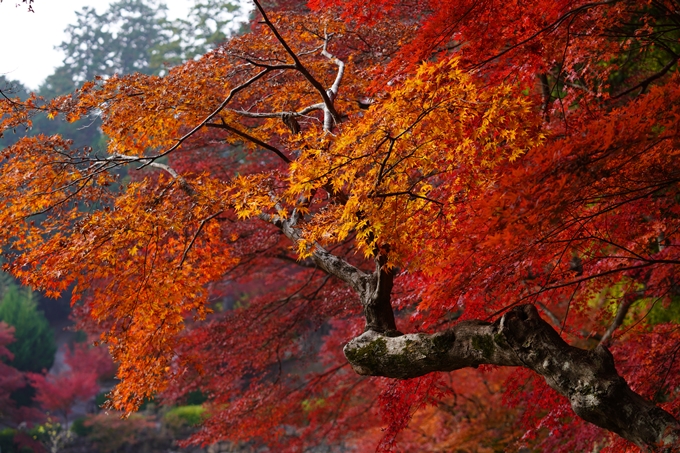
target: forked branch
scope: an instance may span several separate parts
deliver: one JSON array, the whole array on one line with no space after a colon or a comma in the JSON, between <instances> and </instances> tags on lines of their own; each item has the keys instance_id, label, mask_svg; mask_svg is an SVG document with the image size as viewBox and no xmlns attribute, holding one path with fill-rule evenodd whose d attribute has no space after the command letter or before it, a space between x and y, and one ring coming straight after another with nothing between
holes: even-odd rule
<instances>
[{"instance_id":1,"label":"forked branch","mask_svg":"<svg viewBox=\"0 0 680 453\"><path fill-rule=\"evenodd\" d=\"M364 309L367 331L345 344L344 351L347 360L358 374L403 379L418 377L436 371L446 372L485 364L500 366L520 366L528 368L541 375L549 386L568 399L575 414L587 421L617 434L649 452L672 452L680 449L680 423L670 414L633 391L617 372L613 357L602 342L594 350L584 350L568 345L552 327L540 317L534 305L515 306L493 323L477 320L463 321L443 332L402 334L397 331L390 300L394 276L377 257L375 273L366 273L316 245L310 258L324 271L341 279L355 290ZM261 214L261 218L277 226L296 245L302 238L295 213L287 220L274 215Z\"/></svg>"},{"instance_id":2,"label":"forked branch","mask_svg":"<svg viewBox=\"0 0 680 453\"><path fill-rule=\"evenodd\" d=\"M603 335L600 341L600 344L605 345L609 345L613 335L617 328L621 326L631 306L636 299L627 295L623 297L623 299L619 305L617 312L614 319L612 323Z\"/></svg>"},{"instance_id":3,"label":"forked branch","mask_svg":"<svg viewBox=\"0 0 680 453\"><path fill-rule=\"evenodd\" d=\"M258 10L262 16L264 22L274 35L279 43L283 46L285 50L292 59L296 70L301 73L309 83L313 86L320 96L324 105L330 116L332 122L339 122L340 116L336 110L332 99L327 91L319 81L314 78L307 68L303 65L298 56L291 48L268 17L258 0L253 0ZM342 78L341 71L339 70L340 79Z\"/></svg>"},{"instance_id":4,"label":"forked branch","mask_svg":"<svg viewBox=\"0 0 680 453\"><path fill-rule=\"evenodd\" d=\"M332 129L334 124L338 119L338 115L333 108L334 101L337 96L342 79L344 75L344 62L328 52L327 48L330 37L326 32L323 45L321 49L321 54L338 66L337 75L331 87L324 91L326 98L322 96L323 102L310 105L298 111L262 112L253 112L242 110L234 110L234 112L246 117L255 118L281 118L285 121L294 118L304 116L316 110L322 110L324 114L323 125L323 130L329 133ZM287 51L294 59L296 65L281 65L277 68L291 68L298 69L298 64L301 66L298 56L290 49L277 32L275 34ZM271 69L275 66L269 66L256 63L250 60L246 60L251 64ZM265 21L274 32L275 29L265 16ZM291 128L296 134L295 128Z\"/></svg>"},{"instance_id":5,"label":"forked branch","mask_svg":"<svg viewBox=\"0 0 680 453\"><path fill-rule=\"evenodd\" d=\"M168 149L154 156L149 156L146 163L141 167L148 166L156 160L169 154L177 149L183 143L211 121L215 116L219 114L234 97L239 92L248 87L273 70L269 68L265 69L238 86L230 90L228 96L224 99L220 105L207 116L196 126L175 142L175 144Z\"/></svg>"}]
</instances>

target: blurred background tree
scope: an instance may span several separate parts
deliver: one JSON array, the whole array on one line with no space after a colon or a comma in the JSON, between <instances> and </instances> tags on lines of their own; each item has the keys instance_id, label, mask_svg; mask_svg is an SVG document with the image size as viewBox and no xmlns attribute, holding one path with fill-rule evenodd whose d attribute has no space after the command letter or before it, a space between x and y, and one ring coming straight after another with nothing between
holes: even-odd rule
<instances>
[{"instance_id":1,"label":"blurred background tree","mask_svg":"<svg viewBox=\"0 0 680 453\"><path fill-rule=\"evenodd\" d=\"M3 295L0 305L0 320L14 328L14 341L6 347L15 356L11 361L11 365L21 371L39 372L50 368L54 361L56 346L53 332L44 314L37 309L36 295L30 289L18 287L14 284L9 284Z\"/></svg>"},{"instance_id":2,"label":"blurred background tree","mask_svg":"<svg viewBox=\"0 0 680 453\"><path fill-rule=\"evenodd\" d=\"M156 0L121 0L111 4L108 10L99 15L93 7L84 7L77 15L77 22L67 27L66 32L69 38L58 46L66 55L63 66L55 71L55 76L68 77L75 86L87 80L93 80L97 76L111 76L115 74L126 74L135 72L150 74L158 73L162 66L162 59L157 58L158 47L167 40L167 8L164 3ZM63 93L48 93L46 85L39 90L45 95Z\"/></svg>"}]
</instances>

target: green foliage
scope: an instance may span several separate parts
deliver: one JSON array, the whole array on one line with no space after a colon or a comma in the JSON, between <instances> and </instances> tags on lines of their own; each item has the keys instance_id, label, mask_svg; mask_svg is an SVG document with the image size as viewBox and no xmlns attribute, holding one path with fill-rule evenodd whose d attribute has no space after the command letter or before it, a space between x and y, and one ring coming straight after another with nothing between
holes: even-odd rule
<instances>
[{"instance_id":1,"label":"green foliage","mask_svg":"<svg viewBox=\"0 0 680 453\"><path fill-rule=\"evenodd\" d=\"M648 322L651 324L670 323L680 323L680 297L674 296L668 304L656 303L647 315Z\"/></svg>"},{"instance_id":2,"label":"green foliage","mask_svg":"<svg viewBox=\"0 0 680 453\"><path fill-rule=\"evenodd\" d=\"M204 420L205 410L202 406L196 405L189 405L187 406L181 406L173 408L164 415L163 420L166 425L167 426L172 429L174 428L178 429L184 427L198 425Z\"/></svg>"},{"instance_id":3,"label":"green foliage","mask_svg":"<svg viewBox=\"0 0 680 453\"><path fill-rule=\"evenodd\" d=\"M5 272L0 271L0 300L4 296L5 292L12 286L15 285L15 281L11 275ZM0 265L2 262L0 259Z\"/></svg>"},{"instance_id":4,"label":"green foliage","mask_svg":"<svg viewBox=\"0 0 680 453\"><path fill-rule=\"evenodd\" d=\"M75 333L73 341L76 343L83 343L87 342L88 337L86 332L82 330L77 330Z\"/></svg>"},{"instance_id":5,"label":"green foliage","mask_svg":"<svg viewBox=\"0 0 680 453\"><path fill-rule=\"evenodd\" d=\"M4 136L0 136L0 149L10 146L23 136L34 136L40 134L49 136L57 134L73 140L76 147L87 146L99 149L103 146L99 117L89 118L73 123L68 123L65 119L60 117L55 120L49 120L44 113L40 113L32 118L32 125L30 129L17 128L10 132L5 131ZM76 86L72 79L70 74L66 73L63 68L58 68L55 73L49 76L37 92L38 95L48 99L74 90ZM9 97L24 100L29 97L29 90L19 82L0 76L0 90Z\"/></svg>"},{"instance_id":6,"label":"green foliage","mask_svg":"<svg viewBox=\"0 0 680 453\"><path fill-rule=\"evenodd\" d=\"M99 76L109 77L115 74L127 74L137 72L148 74L162 74L166 68L200 56L226 40L229 34L236 33L247 18L237 1L196 0L186 19L168 20L166 16L167 6L160 0L120 0L111 4L105 12L98 14L94 8L86 7L77 13L77 21L66 28L67 39L58 46L66 55L63 65L57 68L53 74L49 75L39 88L37 94L47 100L75 91L81 83ZM100 131L101 121L97 115L71 124L60 118L51 121L43 113L33 117L33 124L30 130L19 130L0 138L0 149L9 146L22 136L42 134L50 136L56 134L74 140L74 147L90 147L96 150L105 148L106 140ZM18 97L23 100L29 96L29 90L19 82L10 80L0 75L0 91L12 97Z\"/></svg>"},{"instance_id":7,"label":"green foliage","mask_svg":"<svg viewBox=\"0 0 680 453\"><path fill-rule=\"evenodd\" d=\"M62 428L62 424L52 421L49 416L47 420L44 424L37 425L30 429L27 433L31 438L49 449L49 451L60 451L62 446L67 442L70 436L70 432Z\"/></svg>"},{"instance_id":8,"label":"green foliage","mask_svg":"<svg viewBox=\"0 0 680 453\"><path fill-rule=\"evenodd\" d=\"M93 430L92 426L88 426L85 424L86 418L84 417L79 417L73 421L71 427L71 431L76 435L80 437L85 437L89 435Z\"/></svg>"},{"instance_id":9,"label":"green foliage","mask_svg":"<svg viewBox=\"0 0 680 453\"><path fill-rule=\"evenodd\" d=\"M99 76L108 76L138 72L146 74L161 74L168 65L172 66L204 54L216 45L225 41L230 33L236 31L247 18L239 13L239 3L234 1L210 0L196 0L186 19L167 20L167 6L161 0L120 0L111 4L104 13L98 14L94 8L86 7L77 14L77 22L66 29L68 39L59 46L66 54L65 63L47 81L41 90L62 94L73 90L74 85Z\"/></svg>"},{"instance_id":10,"label":"green foliage","mask_svg":"<svg viewBox=\"0 0 680 453\"><path fill-rule=\"evenodd\" d=\"M3 93L12 98L17 97L23 100L28 99L30 92L21 82L14 80L9 79L3 75L0 75L0 89Z\"/></svg>"},{"instance_id":11,"label":"green foliage","mask_svg":"<svg viewBox=\"0 0 680 453\"><path fill-rule=\"evenodd\" d=\"M37 310L34 293L27 289L20 289L14 285L10 285L0 303L0 319L15 328L14 336L15 341L7 347L14 355L11 365L22 371L39 372L52 366L56 349L54 335L43 313Z\"/></svg>"},{"instance_id":12,"label":"green foliage","mask_svg":"<svg viewBox=\"0 0 680 453\"><path fill-rule=\"evenodd\" d=\"M106 402L108 398L107 397L107 393L109 392L101 392L95 396L94 402L97 407L102 407Z\"/></svg>"},{"instance_id":13,"label":"green foliage","mask_svg":"<svg viewBox=\"0 0 680 453\"><path fill-rule=\"evenodd\" d=\"M650 16L643 22L638 18L622 25L620 33L625 37L621 39L622 46L626 48L627 52L621 54L616 58L599 64L616 68L611 74L608 81L610 90L613 94L621 91L624 82L642 73L665 73L674 66L678 68L676 64L672 64L666 68L668 56L673 56L680 52L680 32L671 18L667 17L662 10L651 8L647 12ZM631 39L635 34L635 30L644 26L649 27L648 34L655 37L659 45L650 45L643 39Z\"/></svg>"},{"instance_id":14,"label":"green foliage","mask_svg":"<svg viewBox=\"0 0 680 453\"><path fill-rule=\"evenodd\" d=\"M238 1L208 0L196 0L189 12L187 18L165 23L167 35L172 38L156 47L155 58L161 59L160 63L175 65L190 59L194 59L204 54L216 46L226 41L229 35L241 32L248 18Z\"/></svg>"},{"instance_id":15,"label":"green foliage","mask_svg":"<svg viewBox=\"0 0 680 453\"><path fill-rule=\"evenodd\" d=\"M67 27L66 32L69 37L59 47L65 52L66 56L63 68L73 81L79 83L101 75L110 76L116 73L123 74L138 72L149 74L157 73L160 68L152 66L151 62L154 58L154 48L166 40L163 33L163 25L166 21L167 6L155 0L119 0L111 5L104 13L98 14L94 8L86 7L77 13L77 22Z\"/></svg>"},{"instance_id":16,"label":"green foliage","mask_svg":"<svg viewBox=\"0 0 680 453\"><path fill-rule=\"evenodd\" d=\"M18 432L17 430L10 428L5 428L0 431L0 453L34 453L34 450L26 446L20 447L15 441L15 436Z\"/></svg>"},{"instance_id":17,"label":"green foliage","mask_svg":"<svg viewBox=\"0 0 680 453\"><path fill-rule=\"evenodd\" d=\"M318 408L323 408L326 404L325 399L321 398L314 399L307 399L302 401L301 404L302 408L305 413L308 413Z\"/></svg>"},{"instance_id":18,"label":"green foliage","mask_svg":"<svg viewBox=\"0 0 680 453\"><path fill-rule=\"evenodd\" d=\"M48 99L73 92L78 87L72 77L72 69L66 66L61 66L56 68L54 73L48 76L40 86L38 92L42 96Z\"/></svg>"},{"instance_id":19,"label":"green foliage","mask_svg":"<svg viewBox=\"0 0 680 453\"><path fill-rule=\"evenodd\" d=\"M8 428L0 430L0 452L4 453L16 451L14 445L14 438L15 430Z\"/></svg>"},{"instance_id":20,"label":"green foliage","mask_svg":"<svg viewBox=\"0 0 680 453\"><path fill-rule=\"evenodd\" d=\"M196 405L200 405L207 401L207 397L204 393L199 390L198 390L188 393L186 400L186 404L189 406Z\"/></svg>"}]
</instances>

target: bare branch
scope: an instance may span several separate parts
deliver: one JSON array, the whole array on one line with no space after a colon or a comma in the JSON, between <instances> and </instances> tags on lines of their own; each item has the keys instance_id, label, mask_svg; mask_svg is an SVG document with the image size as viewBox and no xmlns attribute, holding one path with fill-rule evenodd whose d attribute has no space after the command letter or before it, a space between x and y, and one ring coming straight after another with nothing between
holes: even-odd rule
<instances>
[{"instance_id":1,"label":"bare branch","mask_svg":"<svg viewBox=\"0 0 680 453\"><path fill-rule=\"evenodd\" d=\"M631 306L636 299L627 295L628 297L624 296L618 308L617 313L612 323L609 327L605 332L600 340L599 344L605 345L609 345L611 341L614 332L617 328L621 326Z\"/></svg>"},{"instance_id":2,"label":"bare branch","mask_svg":"<svg viewBox=\"0 0 680 453\"><path fill-rule=\"evenodd\" d=\"M206 223L220 215L225 210L220 210L214 214L204 219L200 222L199 226L188 245L185 249L183 253L179 265L178 263L178 268L181 268L186 259L188 254L205 225Z\"/></svg>"},{"instance_id":3,"label":"bare branch","mask_svg":"<svg viewBox=\"0 0 680 453\"><path fill-rule=\"evenodd\" d=\"M322 103L316 103L318 104L313 104L305 108L298 112L297 113L298 115L303 116L313 111L318 110L323 110L324 108L324 104Z\"/></svg>"},{"instance_id":4,"label":"bare branch","mask_svg":"<svg viewBox=\"0 0 680 453\"><path fill-rule=\"evenodd\" d=\"M611 99L617 99L626 95L640 88L640 94L644 93L648 86L653 82L658 79L662 77L667 73L675 66L678 61L678 57L671 59L671 61L658 72L649 77L638 84L620 93Z\"/></svg>"},{"instance_id":5,"label":"bare branch","mask_svg":"<svg viewBox=\"0 0 680 453\"><path fill-rule=\"evenodd\" d=\"M333 99L337 96L340 84L342 80L344 73L344 69L345 65L344 62L328 52L327 49L327 45L331 37L325 32L325 38L321 54L325 57L329 59L338 66L338 71L335 80L333 84L328 90L332 93L331 98Z\"/></svg>"},{"instance_id":6,"label":"bare branch","mask_svg":"<svg viewBox=\"0 0 680 453\"><path fill-rule=\"evenodd\" d=\"M298 117L302 117L315 110L324 110L324 103L317 103L306 107L298 112L291 111L269 112L253 112L242 110L232 110L233 112L246 117L255 118L281 118L286 115L290 115Z\"/></svg>"},{"instance_id":7,"label":"bare branch","mask_svg":"<svg viewBox=\"0 0 680 453\"><path fill-rule=\"evenodd\" d=\"M207 125L215 116L221 112L237 93L248 87L268 73L272 71L272 69L267 68L240 85L232 89L229 94L218 107L196 126L182 137L176 141L176 143L170 148L154 156L148 157L148 162L142 166L149 166L153 161L166 155L174 151L185 141L203 127Z\"/></svg>"},{"instance_id":8,"label":"bare branch","mask_svg":"<svg viewBox=\"0 0 680 453\"><path fill-rule=\"evenodd\" d=\"M329 59L338 66L337 74L333 84L327 91L329 97L333 102L337 96L339 88L344 72L345 63L334 56L327 51L327 45L330 39L329 35L325 32L322 54L323 56ZM328 108L324 108L324 131L329 132L331 131L333 124L334 117Z\"/></svg>"},{"instance_id":9,"label":"bare branch","mask_svg":"<svg viewBox=\"0 0 680 453\"><path fill-rule=\"evenodd\" d=\"M154 161L154 158L147 158L123 155L121 154L115 154L104 160L111 162L138 162L142 164L138 169L141 169L147 166L157 168L166 172L174 179L178 182L187 195L192 196L196 193L195 192L189 183L171 167L169 165L160 163Z\"/></svg>"},{"instance_id":10,"label":"bare branch","mask_svg":"<svg viewBox=\"0 0 680 453\"><path fill-rule=\"evenodd\" d=\"M222 123L206 123L206 127L211 127L224 129L229 131L265 149L267 149L273 152L282 159L285 163L291 163L291 161L283 152L271 145L229 125L222 119Z\"/></svg>"},{"instance_id":11,"label":"bare branch","mask_svg":"<svg viewBox=\"0 0 680 453\"><path fill-rule=\"evenodd\" d=\"M295 70L297 69L295 65L286 64L276 65L272 65L264 63L255 62L255 61L249 58L244 58L245 61L254 66L271 70Z\"/></svg>"},{"instance_id":12,"label":"bare branch","mask_svg":"<svg viewBox=\"0 0 680 453\"><path fill-rule=\"evenodd\" d=\"M182 178L173 168L166 164L159 163L154 161L150 158L145 158L141 157L131 156L120 154L114 154L105 160L107 161L113 161L138 162L144 164L142 165L160 169L166 172L171 175L175 179Z\"/></svg>"},{"instance_id":13,"label":"bare branch","mask_svg":"<svg viewBox=\"0 0 680 453\"><path fill-rule=\"evenodd\" d=\"M321 97L326 108L334 121L338 122L340 117L334 106L333 102L329 95L318 80L316 80L302 63L297 55L290 47L270 20L258 0L253 0L256 6L262 16L265 23L272 32L276 38L293 60L295 67L317 91Z\"/></svg>"}]
</instances>

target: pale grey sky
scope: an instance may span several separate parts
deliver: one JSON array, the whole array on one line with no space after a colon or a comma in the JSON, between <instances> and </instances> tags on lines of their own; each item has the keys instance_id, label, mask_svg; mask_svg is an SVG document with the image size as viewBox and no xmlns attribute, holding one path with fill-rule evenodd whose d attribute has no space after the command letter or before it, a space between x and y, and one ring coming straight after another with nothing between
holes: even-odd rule
<instances>
[{"instance_id":1,"label":"pale grey sky","mask_svg":"<svg viewBox=\"0 0 680 453\"><path fill-rule=\"evenodd\" d=\"M76 19L75 11L79 11L83 6L94 6L99 13L105 10L113 0L38 0L34 2L34 13L29 13L21 0L3 0L0 4L0 74L14 80L19 80L31 89L37 89L41 83L63 61L63 53L53 48L65 39L64 29ZM169 8L168 14L170 18L185 17L192 2L191 0L164 0Z\"/></svg>"}]
</instances>

